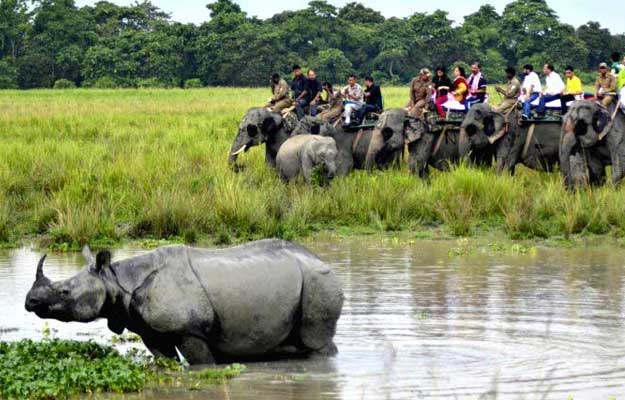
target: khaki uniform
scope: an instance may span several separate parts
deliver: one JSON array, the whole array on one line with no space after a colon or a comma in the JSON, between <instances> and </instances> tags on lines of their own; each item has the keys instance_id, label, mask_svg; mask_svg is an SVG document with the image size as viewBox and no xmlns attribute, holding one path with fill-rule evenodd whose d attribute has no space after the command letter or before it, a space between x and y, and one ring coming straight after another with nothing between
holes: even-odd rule
<instances>
[{"instance_id":1,"label":"khaki uniform","mask_svg":"<svg viewBox=\"0 0 625 400\"><path fill-rule=\"evenodd\" d=\"M595 86L598 92L601 88L603 93L598 95L599 98L605 106L608 106L615 100L617 88L617 81L615 77L610 73L606 73L605 77L599 74L595 83Z\"/></svg>"},{"instance_id":2,"label":"khaki uniform","mask_svg":"<svg viewBox=\"0 0 625 400\"><path fill-rule=\"evenodd\" d=\"M343 110L343 96L340 92L335 92L333 96L332 96L328 100L330 107L328 110L322 112L317 116L321 119L326 122L333 122L341 117Z\"/></svg>"},{"instance_id":3,"label":"khaki uniform","mask_svg":"<svg viewBox=\"0 0 625 400\"><path fill-rule=\"evenodd\" d=\"M509 81L506 87L504 88L497 87L496 90L503 95L504 99L498 106L494 107L495 111L506 113L511 112L518 103L518 99L521 93L521 84L516 77Z\"/></svg>"},{"instance_id":4,"label":"khaki uniform","mask_svg":"<svg viewBox=\"0 0 625 400\"><path fill-rule=\"evenodd\" d=\"M411 84L410 95L410 102L408 105L410 115L414 117L421 117L424 111L429 109L434 91L434 84L430 81L423 81L419 78L414 78Z\"/></svg>"},{"instance_id":5,"label":"khaki uniform","mask_svg":"<svg viewBox=\"0 0 625 400\"><path fill-rule=\"evenodd\" d=\"M272 95L271 102L265 107L270 109L275 112L280 112L285 109L291 107L293 103L292 99L289 96L289 87L287 83L284 79L281 79L278 84L272 84Z\"/></svg>"}]
</instances>

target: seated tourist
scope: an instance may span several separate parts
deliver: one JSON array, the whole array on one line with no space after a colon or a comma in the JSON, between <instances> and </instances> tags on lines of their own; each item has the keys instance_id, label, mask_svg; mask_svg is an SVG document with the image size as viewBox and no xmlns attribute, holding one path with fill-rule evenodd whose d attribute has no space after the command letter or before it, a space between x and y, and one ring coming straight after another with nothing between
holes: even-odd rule
<instances>
[{"instance_id":1,"label":"seated tourist","mask_svg":"<svg viewBox=\"0 0 625 400\"><path fill-rule=\"evenodd\" d=\"M546 105L553 101L560 100L565 88L565 84L560 76L554 69L553 65L549 64L545 64L543 70L546 76L546 87L544 91L540 96L539 105L537 109L537 114L543 117L546 113Z\"/></svg>"},{"instance_id":2,"label":"seated tourist","mask_svg":"<svg viewBox=\"0 0 625 400\"><path fill-rule=\"evenodd\" d=\"M358 117L360 122L362 122L367 114L373 112L379 112L383 111L383 101L380 87L374 83L374 79L369 76L365 78L365 89L364 93L365 105L358 112Z\"/></svg>"},{"instance_id":3,"label":"seated tourist","mask_svg":"<svg viewBox=\"0 0 625 400\"><path fill-rule=\"evenodd\" d=\"M339 119L343 113L344 108L343 99L343 95L339 92L334 90L332 84L325 82L322 84L323 90L326 94L326 101L330 108L318 114L318 118L326 122L333 122Z\"/></svg>"},{"instance_id":4,"label":"seated tourist","mask_svg":"<svg viewBox=\"0 0 625 400\"><path fill-rule=\"evenodd\" d=\"M568 104L578 99L582 99L584 94L583 90L583 86L580 78L575 75L574 68L571 66L567 66L565 69L566 80L566 84L564 92L561 98L561 102L562 112L563 115L568 112Z\"/></svg>"},{"instance_id":5,"label":"seated tourist","mask_svg":"<svg viewBox=\"0 0 625 400\"><path fill-rule=\"evenodd\" d=\"M486 80L481 72L481 68L480 63L476 62L471 65L472 73L468 79L467 83L469 91L469 95L465 101L467 108L467 110L470 109L473 104L484 103L486 99L487 91L487 87Z\"/></svg>"},{"instance_id":6,"label":"seated tourist","mask_svg":"<svg viewBox=\"0 0 625 400\"><path fill-rule=\"evenodd\" d=\"M531 106L534 101L539 98L542 91L542 87L539 76L534 72L534 67L530 64L526 64L523 71L525 76L523 83L522 91L523 93L522 97L523 105L523 119L529 119L531 112Z\"/></svg>"},{"instance_id":7,"label":"seated tourist","mask_svg":"<svg viewBox=\"0 0 625 400\"><path fill-rule=\"evenodd\" d=\"M442 118L447 117L442 106L449 100L448 96L452 86L452 83L450 79L447 75L445 69L442 67L438 67L436 70L435 77L433 78L433 82L435 90L436 95L436 99L435 103L438 115Z\"/></svg>"},{"instance_id":8,"label":"seated tourist","mask_svg":"<svg viewBox=\"0 0 625 400\"><path fill-rule=\"evenodd\" d=\"M347 127L351 126L352 120L352 113L361 109L364 105L364 92L361 86L357 83L357 79L355 75L351 74L348 78L348 85L343 89L342 93L345 99L344 106L344 125Z\"/></svg>"}]
</instances>

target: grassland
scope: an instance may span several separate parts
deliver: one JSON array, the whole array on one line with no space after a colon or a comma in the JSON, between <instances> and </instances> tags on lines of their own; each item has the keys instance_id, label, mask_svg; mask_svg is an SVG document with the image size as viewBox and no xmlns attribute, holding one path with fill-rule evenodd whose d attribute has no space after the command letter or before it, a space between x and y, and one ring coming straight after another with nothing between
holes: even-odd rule
<instances>
[{"instance_id":1,"label":"grassland","mask_svg":"<svg viewBox=\"0 0 625 400\"><path fill-rule=\"evenodd\" d=\"M336 181L328 188L283 185L264 164L264 152L258 147L240 157L245 167L241 173L231 172L226 159L240 119L247 108L264 103L269 94L266 89L213 88L197 90L132 90L2 91L0 99L0 244L14 245L25 238L42 238L44 244L72 249L86 243L109 245L132 239L229 242L266 237L298 238L319 231L334 230L366 232L443 230L454 235L478 235L484 231L505 232L511 239L596 234L625 235L625 190L608 187L576 193L564 191L558 174L542 174L524 169L514 178L496 175L492 172L459 167L452 173L434 175L429 183L410 176L406 168L369 174L359 172ZM386 107L404 106L407 88L384 88Z\"/></svg>"}]
</instances>

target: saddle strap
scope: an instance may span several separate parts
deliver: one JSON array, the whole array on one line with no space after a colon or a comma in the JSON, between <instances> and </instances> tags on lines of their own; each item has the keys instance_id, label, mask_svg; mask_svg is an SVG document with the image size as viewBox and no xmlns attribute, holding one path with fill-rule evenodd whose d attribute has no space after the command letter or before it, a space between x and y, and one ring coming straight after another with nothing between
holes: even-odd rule
<instances>
[{"instance_id":1,"label":"saddle strap","mask_svg":"<svg viewBox=\"0 0 625 400\"><path fill-rule=\"evenodd\" d=\"M532 124L529 128L522 154L522 159L525 159L529 151L530 146L533 139L534 132L535 130L536 124Z\"/></svg>"},{"instance_id":2,"label":"saddle strap","mask_svg":"<svg viewBox=\"0 0 625 400\"><path fill-rule=\"evenodd\" d=\"M356 150L356 149L364 133L364 130L361 129L358 133L355 140L353 144L352 150L355 154Z\"/></svg>"},{"instance_id":3,"label":"saddle strap","mask_svg":"<svg viewBox=\"0 0 625 400\"><path fill-rule=\"evenodd\" d=\"M443 141L446 137L448 126L445 126L438 139L436 143L432 153L432 157L437 155L439 151Z\"/></svg>"}]
</instances>

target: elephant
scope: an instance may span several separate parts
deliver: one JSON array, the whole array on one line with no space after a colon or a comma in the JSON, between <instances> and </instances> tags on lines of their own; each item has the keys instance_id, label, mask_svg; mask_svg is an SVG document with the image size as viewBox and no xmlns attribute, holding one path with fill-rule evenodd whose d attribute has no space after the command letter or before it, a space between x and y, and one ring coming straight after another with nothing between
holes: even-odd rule
<instances>
[{"instance_id":1,"label":"elephant","mask_svg":"<svg viewBox=\"0 0 625 400\"><path fill-rule=\"evenodd\" d=\"M516 109L506 115L495 110L487 104L477 104L470 109L462 123L460 131L459 144L459 156L464 159L471 153L478 164L491 165L494 157L497 173L507 171L514 176L516 166L520 163L532 169L544 171L553 171L559 160L559 148L560 126L558 122L546 121L532 125L521 124L520 115Z\"/></svg>"},{"instance_id":2,"label":"elephant","mask_svg":"<svg viewBox=\"0 0 625 400\"><path fill-rule=\"evenodd\" d=\"M621 110L617 110L615 106L608 108L597 102L587 101L576 101L570 108L564 119L561 132L559 158L565 185L569 188L584 184L599 185L604 183L606 178L606 166L612 166L612 174L611 179L614 184L619 184L625 176L625 113Z\"/></svg>"},{"instance_id":3,"label":"elephant","mask_svg":"<svg viewBox=\"0 0 625 400\"><path fill-rule=\"evenodd\" d=\"M336 160L338 155L338 151L335 140L330 137L324 137L316 135L301 135L291 137L283 144L278 153L277 158L277 166L281 179L285 182L289 182L302 174L308 184L312 183L313 171L317 168L321 168L322 174L326 182L332 180L336 174L337 168Z\"/></svg>"},{"instance_id":4,"label":"elephant","mask_svg":"<svg viewBox=\"0 0 625 400\"><path fill-rule=\"evenodd\" d=\"M304 117L293 130L292 135L312 134L314 135L329 136L335 139L339 153L337 160L337 174L341 176L347 175L353 169L365 169L369 171L375 168L384 169L399 161L404 149L404 122L407 117L406 111L402 109L391 109L383 113L373 129L362 129L358 131L346 131L340 126L331 124L314 117Z\"/></svg>"},{"instance_id":5,"label":"elephant","mask_svg":"<svg viewBox=\"0 0 625 400\"><path fill-rule=\"evenodd\" d=\"M363 168L370 172L374 168L386 168L400 161L404 152L406 140L404 136L406 132L405 125L408 117L408 113L405 109L399 108L384 110L371 133Z\"/></svg>"},{"instance_id":6,"label":"elephant","mask_svg":"<svg viewBox=\"0 0 625 400\"><path fill-rule=\"evenodd\" d=\"M239 154L250 149L252 147L260 145L264 143L266 146L266 164L272 168L276 168L276 160L277 154L281 146L289 138L289 133L281 114L277 113L273 113L264 108L252 108L247 112L239 126L238 133L235 139L229 154L229 164L234 165Z\"/></svg>"},{"instance_id":7,"label":"elephant","mask_svg":"<svg viewBox=\"0 0 625 400\"><path fill-rule=\"evenodd\" d=\"M442 171L446 171L459 160L459 152L458 143L459 129L454 125L437 126L431 123L427 119L415 118L408 118L405 123L405 138L408 146L409 158L409 170L421 178L427 178L429 174L429 166Z\"/></svg>"},{"instance_id":8,"label":"elephant","mask_svg":"<svg viewBox=\"0 0 625 400\"><path fill-rule=\"evenodd\" d=\"M87 247L82 251L88 265L69 280L53 282L43 274L44 255L38 263L35 282L27 295L25 303L26 310L42 318L86 323L102 318L107 319L109 329L119 335L126 329L139 335L148 349L155 357L177 358L178 350L191 365L222 363L247 360L266 360L275 357L300 357L316 354L331 355L337 352L333 339L343 303L342 285L328 265L302 246L281 240L265 240L227 249L209 250L180 246L162 247L151 252L121 261L111 262L111 252L101 250L95 257Z\"/></svg>"}]
</instances>

